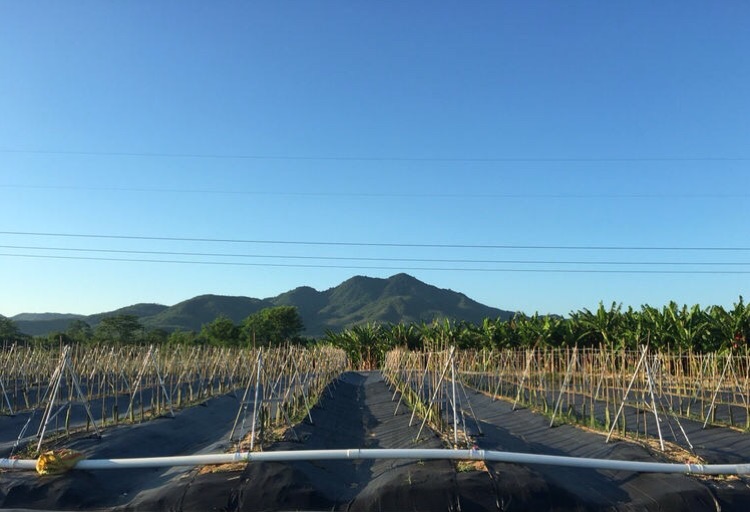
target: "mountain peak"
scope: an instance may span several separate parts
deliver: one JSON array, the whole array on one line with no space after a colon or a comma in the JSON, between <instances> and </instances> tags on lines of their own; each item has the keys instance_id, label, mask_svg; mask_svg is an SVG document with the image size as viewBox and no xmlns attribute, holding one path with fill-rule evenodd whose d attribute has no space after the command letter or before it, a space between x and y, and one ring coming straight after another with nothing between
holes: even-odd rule
<instances>
[{"instance_id":1,"label":"mountain peak","mask_svg":"<svg viewBox=\"0 0 750 512\"><path fill-rule=\"evenodd\" d=\"M208 294L197 296L169 307L156 304L137 304L106 313L88 316L72 315L68 318L58 318L53 322L28 319L16 323L21 331L33 335L41 335L57 330L65 330L74 317L85 321L94 327L105 317L121 314L134 314L146 328L153 329L199 331L202 325L211 322L219 315L225 315L237 324L262 308L285 305L296 307L306 328L304 336L321 336L328 329L339 330L363 323L421 323L445 318L480 323L485 318L510 318L513 313L490 307L471 300L461 293L435 287L405 273L399 273L386 278L378 278L359 275L351 277L337 286L324 291L318 291L308 286L301 286L272 298L260 299L242 296L228 296Z\"/></svg>"}]
</instances>

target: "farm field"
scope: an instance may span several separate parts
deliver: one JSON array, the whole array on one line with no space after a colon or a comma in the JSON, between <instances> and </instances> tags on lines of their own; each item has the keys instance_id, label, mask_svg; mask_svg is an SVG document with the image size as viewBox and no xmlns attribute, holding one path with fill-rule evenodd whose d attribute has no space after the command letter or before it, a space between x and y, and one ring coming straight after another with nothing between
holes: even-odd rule
<instances>
[{"instance_id":1,"label":"farm field","mask_svg":"<svg viewBox=\"0 0 750 512\"><path fill-rule=\"evenodd\" d=\"M579 352L575 350L507 352L498 359L504 361L489 372L476 371L477 353L464 353L462 367L458 370L461 380L495 398L503 396L517 407L530 406L551 416L550 423L572 422L636 440L653 440L664 451L663 443L676 445L707 463L742 463L750 453L750 438L745 432L748 428L748 356L731 354L716 355L651 353L644 348L641 352L622 352L613 359L601 351Z\"/></svg>"},{"instance_id":2,"label":"farm field","mask_svg":"<svg viewBox=\"0 0 750 512\"><path fill-rule=\"evenodd\" d=\"M189 349L179 347L161 351L143 347L127 347L105 350L95 348L71 351L66 347L62 354L48 350L14 348L5 355L0 375L2 390L0 413L0 454L9 454L30 441L47 435L64 434L85 427L86 432L98 433L97 427L139 422L163 415L173 416L175 409L203 402L211 397L245 392L244 401L250 388L259 388L275 401L274 409L284 404L293 415L306 405L310 393L315 394L345 366L347 360L340 351L324 349L306 351L293 347L269 350L249 350L196 347ZM307 357L312 362L319 360L316 371L306 367L303 374L296 361Z\"/></svg>"},{"instance_id":3,"label":"farm field","mask_svg":"<svg viewBox=\"0 0 750 512\"><path fill-rule=\"evenodd\" d=\"M478 354L468 352L390 353L382 371L346 371L343 361L331 364L340 353L247 351L242 372L227 372L220 393L218 383L198 399L170 412L163 406L151 420L109 422L99 439L82 426L51 436L44 446L66 446L94 459L167 456L248 450L249 436L263 451L368 448L440 448L473 446L477 449L633 461L673 461L688 454L709 463L750 461L750 446L743 431L715 423L704 429L698 420L685 417L681 422L696 449L661 453L649 426L650 445L642 444L647 432L638 433L636 415L646 416L640 399L622 406L631 417L607 444L604 410L618 405L591 395L582 374L565 378L571 352L560 352L554 378L539 379L547 372L543 364L529 363L527 354L542 362L546 358L526 353L484 358L485 368L477 368ZM744 477L707 477L488 462L458 463L445 460L398 460L380 459L242 463L223 466L102 470L74 470L58 476L39 476L33 472L9 471L0 474L0 507L45 510L88 509L148 510L603 510L746 510L750 502L750 490ZM571 423L584 423L576 415L576 403L593 403L599 431ZM0 415L0 436L11 441L17 434L18 418ZM561 413L550 428L550 411L534 405L558 401L561 387L566 394ZM154 407L162 386L154 376L144 379L153 396L146 408ZM732 404L730 385L718 390L724 410ZM295 410L291 404L313 399L318 396L315 406ZM182 383L175 382L167 397L196 379L192 376ZM628 372L626 364L619 377L611 379L612 393ZM160 363L162 381L168 383L173 371ZM640 397L642 382L632 386ZM245 435L239 447L234 441ZM261 399L253 399L257 388Z\"/></svg>"}]
</instances>

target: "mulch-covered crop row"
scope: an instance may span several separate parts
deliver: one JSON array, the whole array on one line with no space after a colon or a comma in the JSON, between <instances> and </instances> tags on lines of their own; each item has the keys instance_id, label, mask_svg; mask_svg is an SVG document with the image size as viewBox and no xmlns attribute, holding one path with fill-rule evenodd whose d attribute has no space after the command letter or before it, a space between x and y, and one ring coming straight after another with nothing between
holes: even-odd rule
<instances>
[{"instance_id":1,"label":"mulch-covered crop row","mask_svg":"<svg viewBox=\"0 0 750 512\"><path fill-rule=\"evenodd\" d=\"M83 509L185 510L677 510L744 510L750 508L750 490L743 479L712 481L687 476L646 474L490 463L487 468L460 467L448 461L377 461L328 461L280 463L258 463L212 472L195 469L159 469L103 471L74 471L63 476L43 477L27 473L0 474L0 506L52 510ZM409 427L411 412L402 405L397 412L393 394L378 372L349 372L340 376L311 411L313 424L306 420L295 426L296 437L289 431L283 439L265 446L265 450L294 450L350 448L440 448L446 445L432 432L423 433L417 446L414 442L420 421ZM66 444L92 458L154 456L224 451L230 447L227 438L239 406L238 399L226 395L178 412L175 418L162 418L138 425L109 428L102 439L81 438ZM602 435L569 426L549 428L547 418L526 410L511 410L512 405L475 392L468 393L483 432L475 441L482 449L634 460L657 460L647 449L624 441L605 444Z\"/></svg>"}]
</instances>

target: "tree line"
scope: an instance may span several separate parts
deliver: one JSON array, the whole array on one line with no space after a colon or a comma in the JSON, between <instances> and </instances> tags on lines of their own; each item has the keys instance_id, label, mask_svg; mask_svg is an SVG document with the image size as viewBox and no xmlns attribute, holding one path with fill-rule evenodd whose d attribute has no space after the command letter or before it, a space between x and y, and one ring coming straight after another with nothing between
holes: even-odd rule
<instances>
[{"instance_id":1,"label":"tree line","mask_svg":"<svg viewBox=\"0 0 750 512\"><path fill-rule=\"evenodd\" d=\"M53 332L43 337L32 337L22 334L12 320L0 317L0 341L22 341L41 345L70 344L102 344L121 345L134 344L175 345L260 346L276 346L289 342L301 344L307 341L300 336L305 328L295 306L278 306L264 309L250 315L236 325L227 315L220 315L211 322L204 324L198 332L178 330L171 332L161 329L149 329L142 325L137 316L124 314L105 317L94 327L82 320L73 320L65 331Z\"/></svg>"},{"instance_id":2,"label":"tree line","mask_svg":"<svg viewBox=\"0 0 750 512\"><path fill-rule=\"evenodd\" d=\"M604 347L611 350L636 349L641 345L647 344L655 349L690 350L701 352L717 352L731 349L744 350L750 334L750 305L746 305L741 297L729 310L717 305L702 309L699 305L679 307L674 301L661 308L645 305L639 310L630 307L623 309L621 304L613 303L607 307L601 302L596 310L583 309L572 313L566 319L560 316L516 313L510 320L486 318L480 325L464 321L446 320L415 324L364 324L340 331L328 330L322 340L345 350L353 364L365 367L377 367L383 362L386 352L396 347L405 347L412 350L442 349L448 346L454 346L460 349L496 349L550 347Z\"/></svg>"},{"instance_id":3,"label":"tree line","mask_svg":"<svg viewBox=\"0 0 750 512\"><path fill-rule=\"evenodd\" d=\"M566 318L560 316L516 313L511 319L485 319L480 325L465 321L437 320L432 322L387 324L367 323L340 330L329 330L321 337L314 339L301 337L305 327L297 310L294 306L281 306L263 309L236 324L226 316L221 316L202 326L199 332L151 330L145 329L134 315L121 315L104 318L94 329L81 320L73 321L64 333L54 333L34 341L45 343L85 343L204 344L224 346L275 346L285 343L325 343L344 349L355 366L376 367L383 361L386 352L396 347L424 350L452 345L462 349L492 349L577 346L582 347L603 346L612 350L635 349L640 345L647 344L654 348L708 352L745 348L750 332L750 309L741 296L731 309L713 305L704 309L698 305L681 307L672 302L661 308L645 305L638 310L615 303L606 306L601 302L596 310L583 309L572 313ZM16 340L24 337L9 319L0 317L0 341Z\"/></svg>"}]
</instances>

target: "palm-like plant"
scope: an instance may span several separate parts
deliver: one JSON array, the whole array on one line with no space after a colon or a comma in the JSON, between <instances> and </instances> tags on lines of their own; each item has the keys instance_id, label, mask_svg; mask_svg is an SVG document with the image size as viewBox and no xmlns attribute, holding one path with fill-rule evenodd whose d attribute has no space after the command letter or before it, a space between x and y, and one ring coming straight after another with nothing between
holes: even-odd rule
<instances>
[{"instance_id":1,"label":"palm-like plant","mask_svg":"<svg viewBox=\"0 0 750 512\"><path fill-rule=\"evenodd\" d=\"M750 334L750 305L745 305L741 295L738 302L734 304L733 308L728 311L720 306L712 306L710 309L710 325L709 329L711 333L710 345L706 348L709 350L717 350L731 348L738 348L745 346L747 339Z\"/></svg>"},{"instance_id":2,"label":"palm-like plant","mask_svg":"<svg viewBox=\"0 0 750 512\"><path fill-rule=\"evenodd\" d=\"M383 329L383 332L393 346L400 346L405 347L409 350L416 350L422 347L422 339L420 331L415 324L409 324L399 323L397 324L391 324L387 327Z\"/></svg>"},{"instance_id":3,"label":"palm-like plant","mask_svg":"<svg viewBox=\"0 0 750 512\"><path fill-rule=\"evenodd\" d=\"M361 324L344 331L349 346L358 351L358 359L360 366L366 369L371 369L376 368L384 361L386 351L396 346L390 343L381 325L376 323Z\"/></svg>"},{"instance_id":4,"label":"palm-like plant","mask_svg":"<svg viewBox=\"0 0 750 512\"><path fill-rule=\"evenodd\" d=\"M673 321L676 341L676 345L680 348L687 348L700 347L705 343L707 335L709 331L710 324L707 313L696 304L689 309L685 304L678 315L674 315Z\"/></svg>"},{"instance_id":5,"label":"palm-like plant","mask_svg":"<svg viewBox=\"0 0 750 512\"><path fill-rule=\"evenodd\" d=\"M605 309L604 305L600 302L597 311L593 313L585 307L577 318L581 325L583 332L580 336L579 341L592 341L601 343L613 350L623 347L623 342L621 326L622 322L621 305L613 302L609 309Z\"/></svg>"},{"instance_id":6,"label":"palm-like plant","mask_svg":"<svg viewBox=\"0 0 750 512\"><path fill-rule=\"evenodd\" d=\"M484 318L482 324L478 329L480 337L480 346L485 349L500 348L502 345L501 338L502 331L501 326L504 322L498 318L496 319Z\"/></svg>"}]
</instances>

